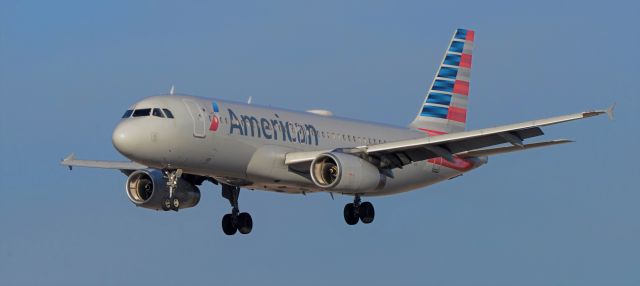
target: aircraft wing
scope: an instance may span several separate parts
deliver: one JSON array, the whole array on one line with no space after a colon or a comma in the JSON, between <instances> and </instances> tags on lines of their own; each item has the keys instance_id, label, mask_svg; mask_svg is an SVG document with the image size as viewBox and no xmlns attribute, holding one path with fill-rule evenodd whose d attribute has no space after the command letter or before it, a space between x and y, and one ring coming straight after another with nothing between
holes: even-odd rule
<instances>
[{"instance_id":1,"label":"aircraft wing","mask_svg":"<svg viewBox=\"0 0 640 286\"><path fill-rule=\"evenodd\" d=\"M75 154L71 154L61 161L61 165L68 166L71 170L74 166L81 167L97 168L110 169L117 169L123 172L128 172L147 168L148 167L134 162L112 161L81 160L75 159Z\"/></svg>"},{"instance_id":2,"label":"aircraft wing","mask_svg":"<svg viewBox=\"0 0 640 286\"><path fill-rule=\"evenodd\" d=\"M544 135L540 127L606 114L612 117L613 106L606 110L596 110L507 125L476 130L453 133L423 138L398 141L352 148L341 149L342 152L373 157L379 161L378 168L399 168L412 162L441 157L449 161L453 161L453 157L458 155L468 157L473 154L484 155L490 155L564 143L569 141L561 140L530 144L524 144L523 141L528 138ZM285 164L298 166L308 164L319 155L329 151L314 151L310 152L295 152L286 154ZM508 143L514 145L508 149L491 149L496 152L481 150L485 147Z\"/></svg>"}]
</instances>

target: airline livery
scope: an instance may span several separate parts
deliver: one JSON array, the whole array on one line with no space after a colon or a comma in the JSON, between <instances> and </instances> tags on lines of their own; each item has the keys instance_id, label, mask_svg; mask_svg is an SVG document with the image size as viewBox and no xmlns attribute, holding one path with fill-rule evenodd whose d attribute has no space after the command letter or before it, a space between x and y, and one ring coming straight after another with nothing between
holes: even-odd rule
<instances>
[{"instance_id":1,"label":"airline livery","mask_svg":"<svg viewBox=\"0 0 640 286\"><path fill-rule=\"evenodd\" d=\"M127 110L114 131L112 139L114 147L131 162L77 160L72 153L61 162L70 168L74 166L118 169L128 176L125 187L126 193L134 205L154 210L175 211L196 206L200 198L199 186L206 181L220 185L222 196L231 203L231 211L222 217L222 229L226 235L251 233L253 221L249 213L240 211L239 196L241 188L293 194L324 192L353 196L353 202L345 205L343 215L347 224L371 223L375 218L374 206L361 198L396 194L421 188L459 176L487 163L488 156L571 142L563 139L526 144L523 140L543 135L540 127L605 114L612 116L613 109L591 111L465 132L467 116L474 30L456 29L434 79L413 121L404 128L336 117L327 110L295 111L185 95L176 95L173 89L166 95L148 97L134 104Z\"/></svg>"}]
</instances>

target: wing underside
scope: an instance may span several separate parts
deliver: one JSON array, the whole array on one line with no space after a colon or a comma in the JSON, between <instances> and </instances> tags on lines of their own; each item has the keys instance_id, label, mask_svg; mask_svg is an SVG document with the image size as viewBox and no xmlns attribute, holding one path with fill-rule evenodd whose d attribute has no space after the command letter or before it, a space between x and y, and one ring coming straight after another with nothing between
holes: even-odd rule
<instances>
[{"instance_id":1,"label":"wing underside","mask_svg":"<svg viewBox=\"0 0 640 286\"><path fill-rule=\"evenodd\" d=\"M71 154L61 161L61 165L67 166L71 169L74 167L103 168L101 169L117 169L121 171L125 174L136 170L146 169L147 166L133 162L119 161L110 161L88 160L81 160L75 159L75 154Z\"/></svg>"}]
</instances>

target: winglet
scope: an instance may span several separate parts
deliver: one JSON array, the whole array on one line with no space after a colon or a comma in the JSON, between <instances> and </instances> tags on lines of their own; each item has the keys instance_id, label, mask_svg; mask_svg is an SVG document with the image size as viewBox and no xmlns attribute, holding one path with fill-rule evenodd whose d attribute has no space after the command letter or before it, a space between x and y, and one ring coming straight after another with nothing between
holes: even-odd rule
<instances>
[{"instance_id":1,"label":"winglet","mask_svg":"<svg viewBox=\"0 0 640 286\"><path fill-rule=\"evenodd\" d=\"M68 156L63 159L63 161L70 161L75 159L75 155L74 153L70 153Z\"/></svg>"},{"instance_id":2,"label":"winglet","mask_svg":"<svg viewBox=\"0 0 640 286\"><path fill-rule=\"evenodd\" d=\"M607 107L606 113L611 121L612 120L614 119L614 110L617 104L615 101L608 109Z\"/></svg>"}]
</instances>

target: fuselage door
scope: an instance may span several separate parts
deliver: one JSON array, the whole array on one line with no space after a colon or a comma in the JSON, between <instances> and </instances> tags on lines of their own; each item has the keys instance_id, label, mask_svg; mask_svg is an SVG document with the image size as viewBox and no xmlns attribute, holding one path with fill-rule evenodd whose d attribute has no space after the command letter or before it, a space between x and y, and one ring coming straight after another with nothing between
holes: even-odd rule
<instances>
[{"instance_id":1,"label":"fuselage door","mask_svg":"<svg viewBox=\"0 0 640 286\"><path fill-rule=\"evenodd\" d=\"M200 104L193 100L188 99L184 99L183 101L187 108L193 121L194 130L193 133L194 137L202 138L206 137L206 130L205 109Z\"/></svg>"}]
</instances>

